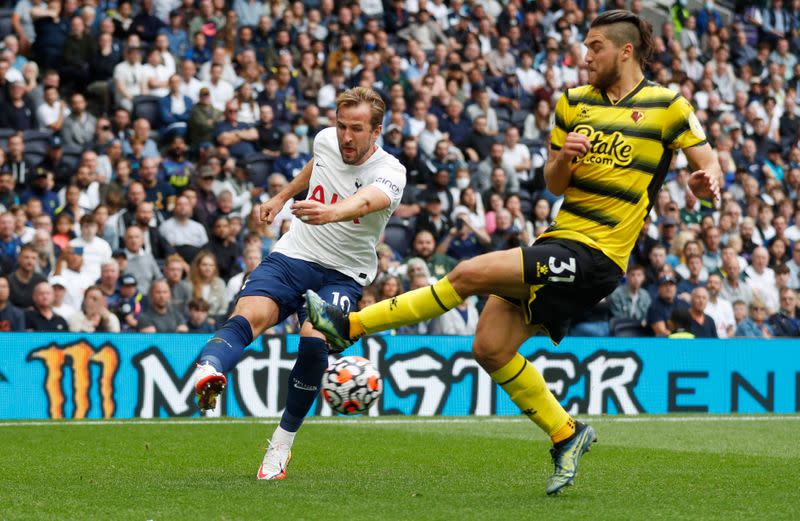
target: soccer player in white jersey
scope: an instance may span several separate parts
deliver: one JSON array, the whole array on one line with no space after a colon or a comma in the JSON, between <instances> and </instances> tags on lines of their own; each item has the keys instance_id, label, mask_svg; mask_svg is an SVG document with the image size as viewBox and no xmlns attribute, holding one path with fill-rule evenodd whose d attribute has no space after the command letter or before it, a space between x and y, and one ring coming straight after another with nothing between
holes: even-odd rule
<instances>
[{"instance_id":1,"label":"soccer player in white jersey","mask_svg":"<svg viewBox=\"0 0 800 521\"><path fill-rule=\"evenodd\" d=\"M280 239L274 250L250 275L243 285L232 316L206 345L201 353L196 388L199 407L203 410L213 409L226 383L225 375L241 360L243 349L264 331L297 311L302 326L297 360L290 374L287 404L257 474L258 479L281 479L285 477L294 438L319 391L322 375L328 363L328 347L322 334L314 330L306 320L304 293L311 288L332 304L340 306L345 312L356 305L364 287L372 282L377 270L376 244L391 214L400 202L406 178L405 169L398 160L375 144L381 134L385 105L379 95L370 88L356 87L342 93L337 99L337 127L324 129L315 137L313 157L285 189L260 207L260 218L270 223L289 199L308 189L308 198L291 205L293 216L290 232Z\"/></svg>"}]
</instances>

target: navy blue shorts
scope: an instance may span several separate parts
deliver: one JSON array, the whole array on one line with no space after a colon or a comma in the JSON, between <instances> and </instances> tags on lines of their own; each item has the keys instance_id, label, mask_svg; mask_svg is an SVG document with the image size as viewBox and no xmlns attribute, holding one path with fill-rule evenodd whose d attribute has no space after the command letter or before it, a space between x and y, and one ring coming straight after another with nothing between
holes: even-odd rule
<instances>
[{"instance_id":1,"label":"navy blue shorts","mask_svg":"<svg viewBox=\"0 0 800 521\"><path fill-rule=\"evenodd\" d=\"M356 309L358 301L361 297L363 287L353 279L337 271L323 267L315 263L292 258L279 253L271 253L250 275L240 291L239 297L251 296L268 297L277 303L279 310L278 324L297 311L300 325L308 318L304 304L304 295L307 290L312 289L327 302L338 306L345 312Z\"/></svg>"}]
</instances>

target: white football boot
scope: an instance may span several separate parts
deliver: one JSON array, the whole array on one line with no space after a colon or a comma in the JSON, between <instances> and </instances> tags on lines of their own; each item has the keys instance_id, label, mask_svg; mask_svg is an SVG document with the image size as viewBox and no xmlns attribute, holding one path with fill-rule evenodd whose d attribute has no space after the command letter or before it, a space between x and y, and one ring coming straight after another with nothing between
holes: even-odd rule
<instances>
[{"instance_id":1,"label":"white football boot","mask_svg":"<svg viewBox=\"0 0 800 521\"><path fill-rule=\"evenodd\" d=\"M218 397L226 387L227 381L225 376L208 363L197 365L196 376L197 378L195 386L198 406L202 411L209 411L215 409Z\"/></svg>"},{"instance_id":2,"label":"white football boot","mask_svg":"<svg viewBox=\"0 0 800 521\"><path fill-rule=\"evenodd\" d=\"M290 446L284 443L274 443L269 439L267 450L258 471L257 476L257 480L279 480L286 478L286 468L291 458L291 453Z\"/></svg>"}]
</instances>

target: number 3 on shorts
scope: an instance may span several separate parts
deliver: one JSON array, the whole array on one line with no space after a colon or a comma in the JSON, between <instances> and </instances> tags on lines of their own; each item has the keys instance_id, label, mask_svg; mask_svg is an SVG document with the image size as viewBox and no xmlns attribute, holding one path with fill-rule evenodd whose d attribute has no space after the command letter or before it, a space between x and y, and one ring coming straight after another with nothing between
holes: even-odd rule
<instances>
[{"instance_id":1,"label":"number 3 on shorts","mask_svg":"<svg viewBox=\"0 0 800 521\"><path fill-rule=\"evenodd\" d=\"M553 256L549 256L549 266L550 271L553 275L548 277L548 282L562 282L569 283L574 282L576 270L576 261L574 257L569 257L565 263L557 259ZM571 275L560 275L565 272Z\"/></svg>"}]
</instances>

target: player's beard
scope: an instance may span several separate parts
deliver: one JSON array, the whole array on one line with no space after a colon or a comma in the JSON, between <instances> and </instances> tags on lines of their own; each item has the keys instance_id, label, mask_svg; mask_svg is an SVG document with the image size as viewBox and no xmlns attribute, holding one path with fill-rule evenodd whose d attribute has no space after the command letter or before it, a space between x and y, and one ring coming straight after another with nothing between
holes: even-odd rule
<instances>
[{"instance_id":1,"label":"player's beard","mask_svg":"<svg viewBox=\"0 0 800 521\"><path fill-rule=\"evenodd\" d=\"M594 81L590 80L591 85L600 90L606 90L617 82L621 76L619 67L615 65L604 70L596 69L594 75Z\"/></svg>"},{"instance_id":2,"label":"player's beard","mask_svg":"<svg viewBox=\"0 0 800 521\"><path fill-rule=\"evenodd\" d=\"M345 151L343 145L339 144L340 152L342 159L345 164L354 165L358 164L372 147L372 143L368 143L362 148L355 148L355 153L353 159L349 160L345 157Z\"/></svg>"}]
</instances>

